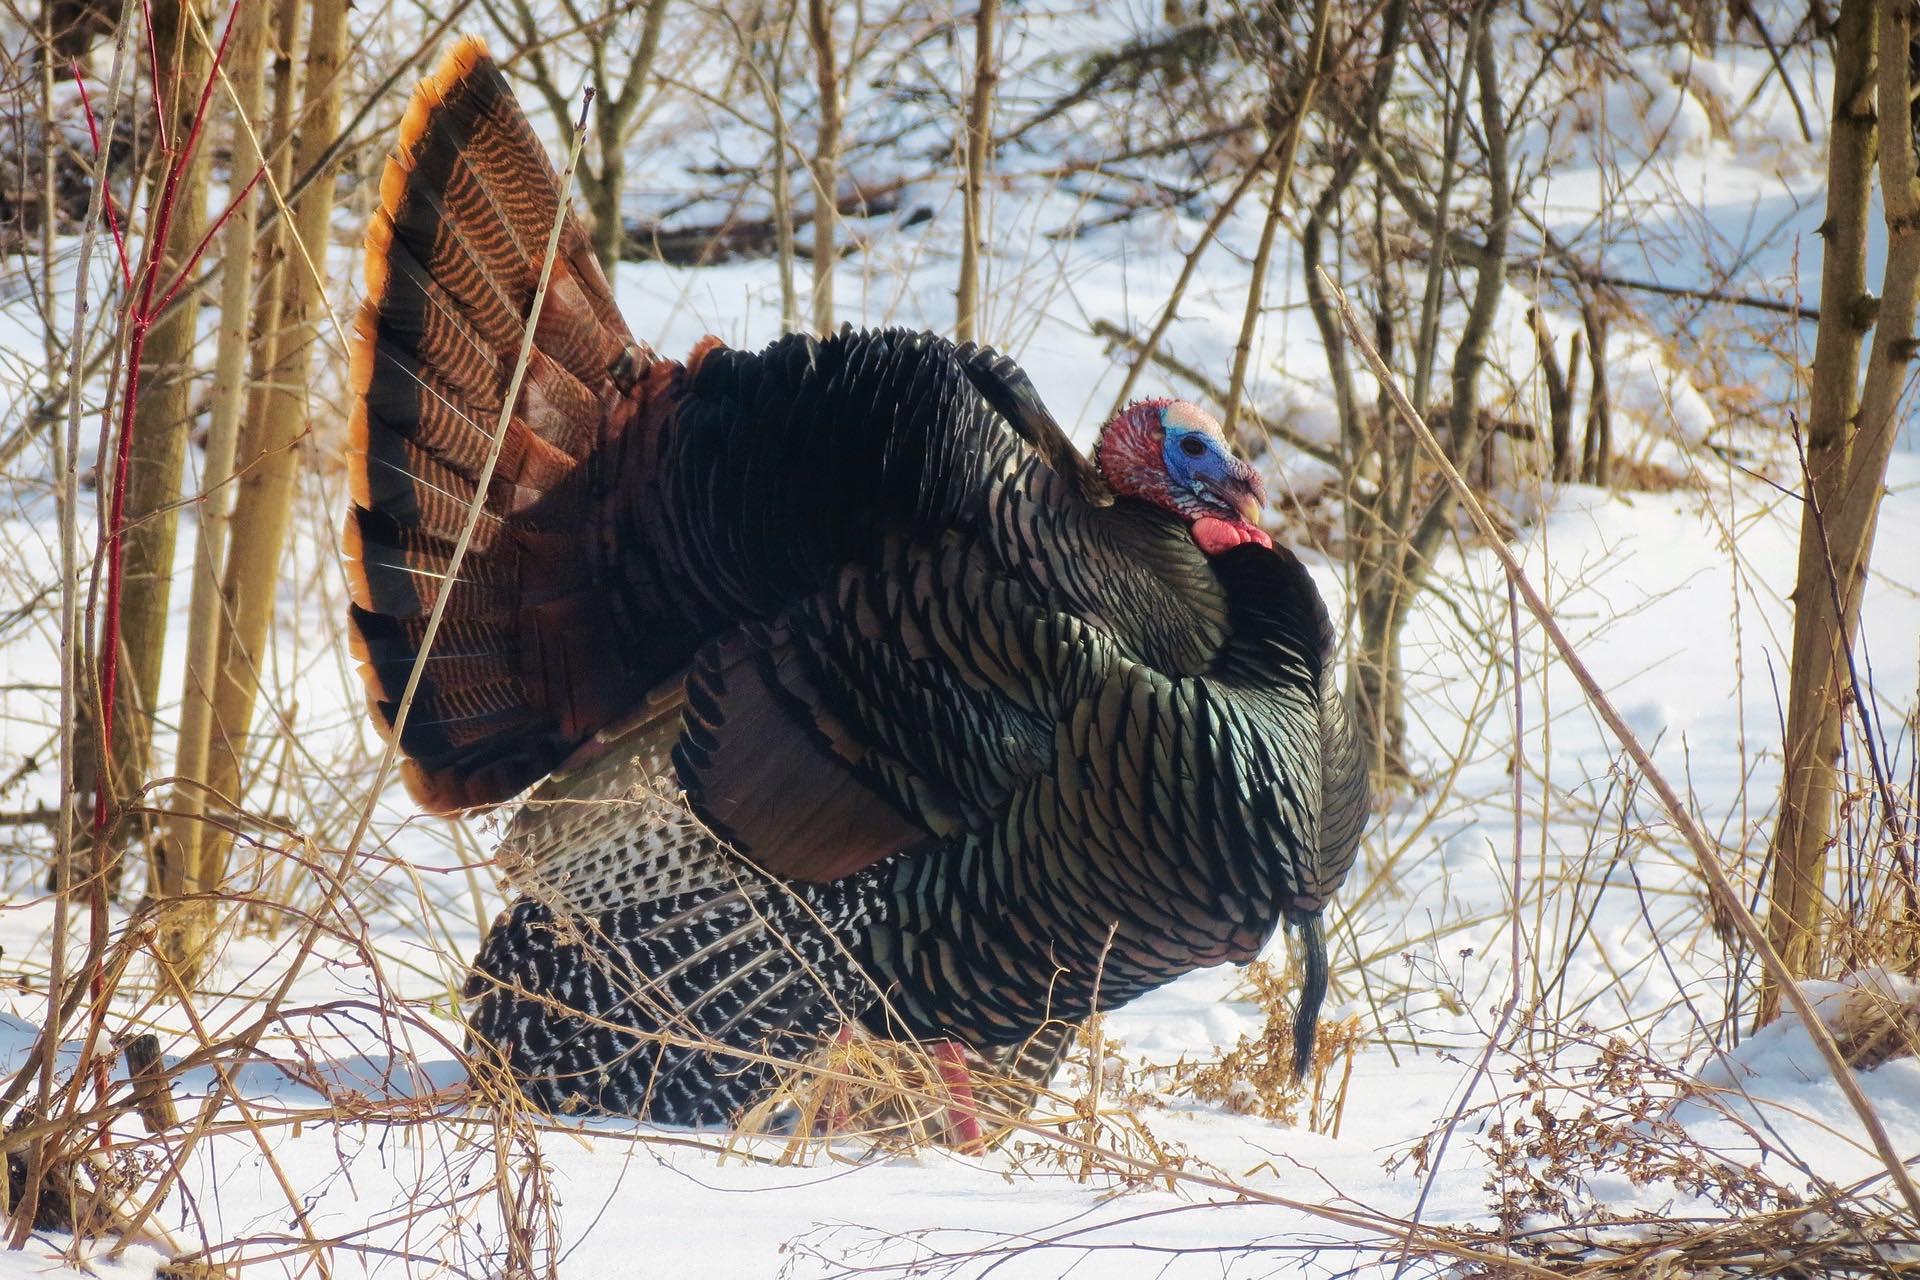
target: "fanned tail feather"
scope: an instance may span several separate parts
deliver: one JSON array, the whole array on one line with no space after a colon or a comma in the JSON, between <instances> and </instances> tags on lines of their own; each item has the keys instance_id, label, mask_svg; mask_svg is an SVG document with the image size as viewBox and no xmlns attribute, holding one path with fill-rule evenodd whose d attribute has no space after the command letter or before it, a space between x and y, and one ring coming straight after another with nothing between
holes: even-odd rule
<instances>
[{"instance_id":1,"label":"fanned tail feather","mask_svg":"<svg viewBox=\"0 0 1920 1280\"><path fill-rule=\"evenodd\" d=\"M437 598L451 592L403 732L407 783L421 803L442 811L504 799L546 774L581 740L621 711L632 690L608 641L613 618L581 552L594 518L568 482L632 403L626 396L652 357L628 335L580 223L566 215L532 356L458 577L447 572L489 454L538 281L545 246L562 194L546 154L479 40L460 40L414 95L382 178L380 203L366 237L366 299L358 315L352 365L350 480L354 505L344 533L356 647L377 721L390 730Z\"/></svg>"}]
</instances>

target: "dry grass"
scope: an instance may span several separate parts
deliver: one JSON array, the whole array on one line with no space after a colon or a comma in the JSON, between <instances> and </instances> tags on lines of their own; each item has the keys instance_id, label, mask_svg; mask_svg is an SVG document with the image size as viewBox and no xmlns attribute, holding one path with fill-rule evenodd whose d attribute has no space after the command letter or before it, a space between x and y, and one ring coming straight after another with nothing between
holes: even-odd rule
<instances>
[{"instance_id":1,"label":"dry grass","mask_svg":"<svg viewBox=\"0 0 1920 1280\"><path fill-rule=\"evenodd\" d=\"M1297 964L1282 972L1265 960L1256 960L1246 967L1243 983L1233 998L1251 999L1266 1019L1258 1036L1244 1036L1216 1060L1193 1062L1181 1060L1163 1072L1158 1091L1216 1105L1229 1113L1253 1116L1288 1127L1302 1126L1337 1139L1348 1096L1355 1057L1373 1037L1364 1020L1357 1015L1322 1022L1308 1076L1296 1079L1292 1069L1292 1003L1300 985Z\"/></svg>"}]
</instances>

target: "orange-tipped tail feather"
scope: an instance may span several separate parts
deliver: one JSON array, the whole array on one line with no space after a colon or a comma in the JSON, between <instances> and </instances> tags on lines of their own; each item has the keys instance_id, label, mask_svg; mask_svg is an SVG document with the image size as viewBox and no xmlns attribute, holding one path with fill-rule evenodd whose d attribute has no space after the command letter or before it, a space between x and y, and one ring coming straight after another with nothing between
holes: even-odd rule
<instances>
[{"instance_id":1,"label":"orange-tipped tail feather","mask_svg":"<svg viewBox=\"0 0 1920 1280\"><path fill-rule=\"evenodd\" d=\"M583 552L597 517L576 474L591 452L634 416L636 376L653 358L630 337L580 223L567 212L531 360L458 576L447 573L489 454L539 277L541 258L562 194L550 161L480 40L461 39L413 94L366 239L366 294L354 330L349 472L353 505L342 540L352 601L353 643L377 723L390 733L436 598L449 591L444 618L401 735L406 781L419 802L439 812L497 802L539 780L588 736L621 713L635 691L613 639L616 620Z\"/></svg>"}]
</instances>

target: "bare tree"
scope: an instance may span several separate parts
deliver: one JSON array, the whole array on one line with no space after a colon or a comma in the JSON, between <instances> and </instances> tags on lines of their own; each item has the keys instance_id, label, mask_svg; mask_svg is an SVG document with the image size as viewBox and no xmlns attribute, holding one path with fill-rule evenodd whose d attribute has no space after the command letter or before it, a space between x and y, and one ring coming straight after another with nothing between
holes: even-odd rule
<instances>
[{"instance_id":1,"label":"bare tree","mask_svg":"<svg viewBox=\"0 0 1920 1280\"><path fill-rule=\"evenodd\" d=\"M1542 108L1533 95L1556 48L1583 19L1578 12L1562 14L1539 46L1507 46L1498 34L1491 4L1476 0L1438 28L1415 31L1410 5L1391 0L1380 13L1378 49L1365 78L1350 72L1328 106L1329 146L1324 184L1299 228L1309 305L1324 343L1342 443L1346 562L1351 573L1355 642L1349 686L1372 750L1375 773L1385 783L1407 778L1407 712L1401 634L1413 600L1430 584L1434 558L1456 529L1457 504L1408 434L1398 429L1384 392L1370 405L1356 387L1348 341L1319 271L1350 249L1364 256L1374 345L1406 369L1413 406L1440 419L1451 460L1465 475L1485 474L1498 422L1485 387L1490 339L1508 295L1509 265L1518 250L1513 226L1527 174L1510 158L1508 136L1512 122ZM1389 102L1408 91L1403 72L1440 108L1431 139L1389 136L1381 117ZM1561 368L1559 418L1571 435L1571 374ZM1465 312L1456 331L1443 328L1442 315L1456 291ZM1590 337L1586 347L1596 382L1604 378L1604 350ZM1522 49L1537 47L1540 69L1521 64ZM1565 473L1573 464L1570 442L1556 465ZM1598 395L1594 411L1604 423L1604 395Z\"/></svg>"}]
</instances>

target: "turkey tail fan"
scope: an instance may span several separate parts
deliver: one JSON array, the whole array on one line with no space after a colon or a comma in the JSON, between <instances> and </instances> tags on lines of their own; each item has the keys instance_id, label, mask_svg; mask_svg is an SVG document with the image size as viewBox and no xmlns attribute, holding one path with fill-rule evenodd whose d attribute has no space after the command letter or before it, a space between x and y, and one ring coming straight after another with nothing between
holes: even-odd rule
<instances>
[{"instance_id":1,"label":"turkey tail fan","mask_svg":"<svg viewBox=\"0 0 1920 1280\"><path fill-rule=\"evenodd\" d=\"M1311 1069L1317 1035L1318 1016L1328 988L1329 968L1320 912L1295 918L1304 947L1304 974L1293 1028L1294 1046L1293 1072L1295 1079L1304 1081Z\"/></svg>"},{"instance_id":2,"label":"turkey tail fan","mask_svg":"<svg viewBox=\"0 0 1920 1280\"><path fill-rule=\"evenodd\" d=\"M365 248L366 299L358 315L353 353L349 471L353 502L344 533L354 646L377 723L390 733L438 594L451 593L401 737L408 788L422 804L439 812L506 799L548 772L578 743L621 712L632 687L609 640L613 619L581 553L593 530L575 474L618 416L631 417L632 393L654 361L629 335L580 223L567 212L528 367L458 576L448 572L490 453L562 193L550 161L483 44L461 40L414 93L384 173Z\"/></svg>"}]
</instances>

